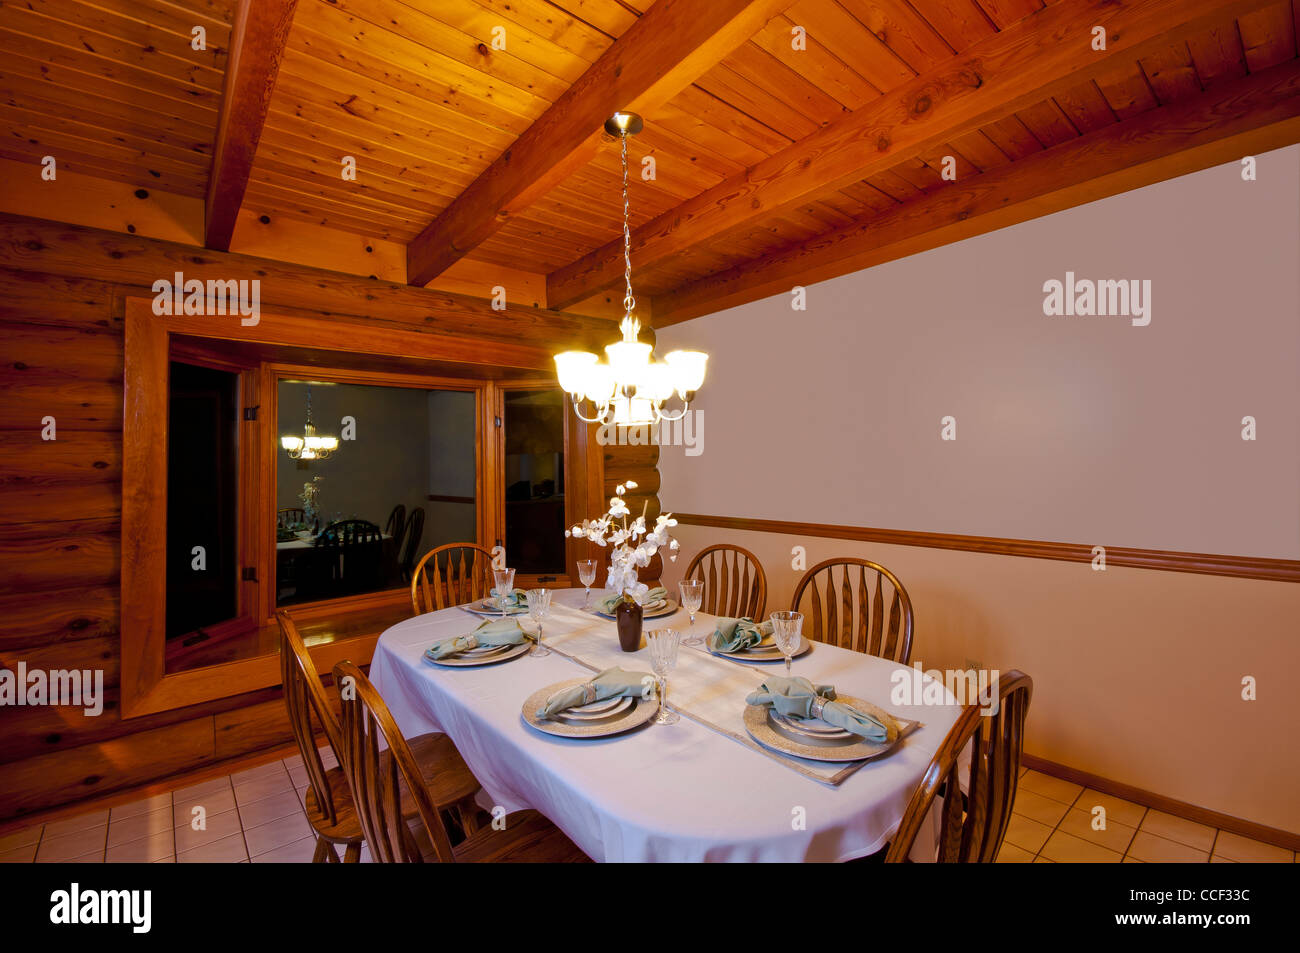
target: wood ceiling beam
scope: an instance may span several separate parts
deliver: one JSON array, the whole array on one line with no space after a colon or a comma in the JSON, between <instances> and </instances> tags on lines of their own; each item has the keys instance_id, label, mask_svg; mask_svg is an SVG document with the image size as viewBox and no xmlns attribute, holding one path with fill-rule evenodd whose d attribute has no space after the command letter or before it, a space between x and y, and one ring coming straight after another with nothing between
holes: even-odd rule
<instances>
[{"instance_id":1,"label":"wood ceiling beam","mask_svg":"<svg viewBox=\"0 0 1300 953\"><path fill-rule=\"evenodd\" d=\"M241 0L231 32L230 47L214 151L205 204L205 247L228 251L245 194L290 29L297 0Z\"/></svg>"},{"instance_id":2,"label":"wood ceiling beam","mask_svg":"<svg viewBox=\"0 0 1300 953\"><path fill-rule=\"evenodd\" d=\"M969 177L858 224L818 236L796 246L700 279L653 300L656 326L661 327L817 282L1226 162L1300 142L1300 61L1293 60L1186 100L1095 131L993 171Z\"/></svg>"},{"instance_id":3,"label":"wood ceiling beam","mask_svg":"<svg viewBox=\"0 0 1300 953\"><path fill-rule=\"evenodd\" d=\"M963 53L635 229L632 238L633 268L649 268L745 222L764 218L943 147L948 141L1088 80L1121 62L1128 62L1272 2L1264 0L1059 0L980 42ZM559 309L611 286L623 277L621 238L548 275L548 304ZM1106 50L1093 50L1093 28L1106 28Z\"/></svg>"},{"instance_id":4,"label":"wood ceiling beam","mask_svg":"<svg viewBox=\"0 0 1300 953\"><path fill-rule=\"evenodd\" d=\"M501 228L507 220L592 159L600 145L604 120L620 109L645 113L662 105L759 31L770 19L792 4L791 0L657 0L616 42L440 215L411 242L408 248L408 282L423 286Z\"/></svg>"}]
</instances>

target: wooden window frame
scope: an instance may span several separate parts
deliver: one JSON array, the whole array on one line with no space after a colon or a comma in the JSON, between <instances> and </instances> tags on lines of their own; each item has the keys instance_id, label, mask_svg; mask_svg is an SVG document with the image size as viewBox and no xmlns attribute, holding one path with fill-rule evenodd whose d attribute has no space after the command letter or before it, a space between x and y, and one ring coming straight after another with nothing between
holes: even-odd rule
<instances>
[{"instance_id":1,"label":"wooden window frame","mask_svg":"<svg viewBox=\"0 0 1300 953\"><path fill-rule=\"evenodd\" d=\"M240 519L241 565L256 567L256 580L241 581L240 606L259 607L261 622L274 622L275 498L276 378L285 371L335 381L478 390L477 438L480 545L504 539L503 432L494 422L503 412L503 388L556 386L537 369L521 369L521 379L495 380L487 369L499 367L501 348L493 342L455 335L435 335L381 323L372 326L286 312L263 312L255 325L243 326L238 316L154 315L151 298L130 296L124 299L125 346L121 542L121 713L126 719L197 704L280 685L279 652L173 672L165 670L165 616L168 365L174 336L339 352L342 365L349 355L399 356L465 366L465 377L357 371L262 361L247 394L241 390L241 406L260 406L256 421L241 421L240 473L253 472L257 496L250 506L243 500ZM565 517L574 522L600 509L604 461L592 427L576 426L566 413L566 477L574 482ZM307 622L347 611L399 606L410 600L406 590L397 589L294 606L294 615ZM367 664L379 632L345 636L309 647L318 669L326 671L343 658ZM571 542L565 555L581 559Z\"/></svg>"}]
</instances>

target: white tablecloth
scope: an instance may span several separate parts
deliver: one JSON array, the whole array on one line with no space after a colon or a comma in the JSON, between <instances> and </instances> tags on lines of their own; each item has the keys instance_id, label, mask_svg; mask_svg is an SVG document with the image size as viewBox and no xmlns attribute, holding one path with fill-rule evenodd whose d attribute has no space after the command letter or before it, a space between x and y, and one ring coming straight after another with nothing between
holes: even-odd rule
<instances>
[{"instance_id":1,"label":"white tablecloth","mask_svg":"<svg viewBox=\"0 0 1300 953\"><path fill-rule=\"evenodd\" d=\"M587 674L588 670L557 652L541 660L526 656L491 667L440 669L421 657L432 642L467 632L477 624L474 617L456 608L406 620L384 632L377 645L369 674L406 735L436 731L448 732L493 804L510 811L533 807L548 817L593 859L609 861L840 861L874 853L887 843L928 763L961 709L956 705L892 706L890 676L898 664L815 642L813 651L794 661L793 674L834 685L838 692L868 699L898 715L923 723L895 751L868 763L837 786L815 780L687 717L674 726L650 725L628 734L601 740L572 740L541 734L522 721L522 701L542 686ZM616 650L617 638L613 622L560 610L545 625L546 644L565 651L591 643L591 635L602 632ZM767 674L783 674L784 664L744 666L712 658L683 645L676 677L722 665L751 671L754 686ZM626 670L651 671L647 649L615 657ZM685 612L668 619L648 620L645 627L687 626ZM582 590L557 591L556 602L581 606ZM712 630L712 617L697 613L697 632ZM670 675L669 703L675 701Z\"/></svg>"}]
</instances>

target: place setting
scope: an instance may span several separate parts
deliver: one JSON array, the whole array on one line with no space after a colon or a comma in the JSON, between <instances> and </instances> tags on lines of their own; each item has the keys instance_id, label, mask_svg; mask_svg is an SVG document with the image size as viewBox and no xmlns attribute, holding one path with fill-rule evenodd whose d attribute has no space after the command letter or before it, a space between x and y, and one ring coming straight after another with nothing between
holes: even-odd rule
<instances>
[{"instance_id":1,"label":"place setting","mask_svg":"<svg viewBox=\"0 0 1300 953\"><path fill-rule=\"evenodd\" d=\"M755 742L776 753L822 762L845 762L864 761L887 753L920 723L900 718L864 699L838 693L833 685L816 684L803 677L771 676L746 697L743 719L746 731Z\"/></svg>"},{"instance_id":2,"label":"place setting","mask_svg":"<svg viewBox=\"0 0 1300 953\"><path fill-rule=\"evenodd\" d=\"M719 617L713 630L704 641L710 654L739 662L752 663L770 663L785 660L787 676L791 669L791 660L812 651L812 644L802 633L803 615L798 612L783 610L771 613L769 620L759 623L749 618L736 618Z\"/></svg>"},{"instance_id":3,"label":"place setting","mask_svg":"<svg viewBox=\"0 0 1300 953\"><path fill-rule=\"evenodd\" d=\"M666 587L658 586L648 590L637 602L641 607L643 619L664 618L677 612L680 607L676 601L668 597ZM594 604L587 611L607 619L616 619L615 610L620 602L625 599L622 591L608 592L603 596L596 599Z\"/></svg>"},{"instance_id":4,"label":"place setting","mask_svg":"<svg viewBox=\"0 0 1300 953\"><path fill-rule=\"evenodd\" d=\"M526 590L514 588L514 581L516 570L512 568L493 569L493 584L488 597L459 607L468 612L477 616L497 617L520 616L528 613L527 596Z\"/></svg>"},{"instance_id":5,"label":"place setting","mask_svg":"<svg viewBox=\"0 0 1300 953\"><path fill-rule=\"evenodd\" d=\"M594 676L569 679L540 688L525 699L520 715L529 726L548 735L578 739L603 738L628 732L652 721L658 725L673 725L680 721L679 713L667 707L667 676L676 664L680 634L674 629L659 629L645 633L653 673L625 670L620 667L609 668Z\"/></svg>"},{"instance_id":6,"label":"place setting","mask_svg":"<svg viewBox=\"0 0 1300 953\"><path fill-rule=\"evenodd\" d=\"M472 667L501 663L525 655L536 658L549 656L551 652L543 643L543 620L549 615L553 591L544 587L520 592L523 598L522 610L537 628L535 633L527 632L517 619L509 617L487 618L469 633L441 640L424 651L424 658L434 664L446 667Z\"/></svg>"}]
</instances>

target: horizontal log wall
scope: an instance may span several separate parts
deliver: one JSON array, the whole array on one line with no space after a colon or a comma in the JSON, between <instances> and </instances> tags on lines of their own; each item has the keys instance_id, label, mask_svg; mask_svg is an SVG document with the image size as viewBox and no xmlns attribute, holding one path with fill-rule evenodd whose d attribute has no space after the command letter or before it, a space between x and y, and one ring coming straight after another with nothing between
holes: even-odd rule
<instances>
[{"instance_id":1,"label":"horizontal log wall","mask_svg":"<svg viewBox=\"0 0 1300 953\"><path fill-rule=\"evenodd\" d=\"M104 674L104 714L89 718L79 707L0 707L0 821L88 798L292 741L278 688L124 721L118 711L123 307L125 296L151 295L148 281L182 269L188 277L263 278L263 299L335 322L417 324L433 334L466 334L481 326L487 336L506 336L545 354L558 345L598 346L609 338L610 322L529 309L497 313L470 299L141 238L0 215L0 587L0 667L14 669L21 660L31 669L101 669ZM657 448L609 447L604 457L608 474L637 481L649 495L657 489ZM41 440L41 420L56 417L57 440ZM342 306L362 312L345 318L337 314Z\"/></svg>"}]
</instances>

